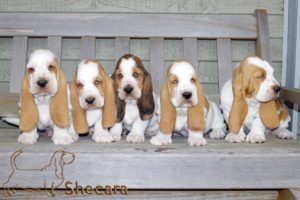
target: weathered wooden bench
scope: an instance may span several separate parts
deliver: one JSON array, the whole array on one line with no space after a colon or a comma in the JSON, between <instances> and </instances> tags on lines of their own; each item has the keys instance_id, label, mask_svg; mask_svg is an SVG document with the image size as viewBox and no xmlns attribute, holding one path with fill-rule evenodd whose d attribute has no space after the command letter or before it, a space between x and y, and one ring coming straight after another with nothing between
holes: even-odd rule
<instances>
[{"instance_id":1,"label":"weathered wooden bench","mask_svg":"<svg viewBox=\"0 0 300 200\"><path fill-rule=\"evenodd\" d=\"M42 136L37 144L28 146L17 144L18 131L14 129L0 129L0 183L4 183L7 179L12 170L10 160L12 154L19 149L23 151L13 163L20 167L27 168L35 168L47 162L55 150L63 149L76 155L74 162L66 166L64 170L65 180L78 181L83 185L127 185L130 189L145 190L143 194L152 194L149 190L153 189L168 190L173 190L179 199L183 197L192 198L196 196L204 198L203 194L196 191L177 191L182 189L203 190L235 190L236 194L228 197L239 199L240 195L255 195L259 199L273 199L278 197L278 191L280 197L291 196L294 190L279 190L291 188L300 188L300 141L296 140L284 141L269 135L266 143L257 145L243 144L231 144L220 141L209 140L206 147L189 147L182 138L176 138L171 146L163 147L151 146L148 141L142 144L128 144L123 141L107 145L93 143L89 137L83 138L76 144L69 146L54 146L46 136ZM197 39L213 39L217 41L219 89L231 76L232 67L231 52L231 40L235 39L256 41L256 54L271 63L268 21L266 10L256 10L254 16L212 15L207 16L191 15L113 14L74 14L22 13L13 14L7 13L0 13L0 37L13 37L11 71L9 89L11 93L19 93L21 81L25 68L27 49L27 42L29 37L47 37L47 48L51 50L60 58L63 37L81 37L81 58L95 58L96 52L95 46L96 38L114 38L114 50L116 59L129 51L129 44L130 38L150 38L150 65L149 70L152 75L154 90L158 94L159 88L165 77L165 73L163 47L165 38L183 38L184 50L184 58L197 67ZM34 179L36 172L28 170L13 176L11 181L20 188L35 187L40 188L44 187L43 181ZM17 115L16 101L17 95L1 94L1 115ZM300 104L300 90L283 88L281 95L285 100L293 103ZM171 193L160 191L155 198L165 198ZM262 193L255 191L244 192L239 189L251 189L268 190ZM210 191L217 198L227 196L223 193ZM53 177L51 170L45 172L43 177L49 178ZM134 198L147 198L139 193ZM64 188L63 184L58 188Z\"/></svg>"}]
</instances>

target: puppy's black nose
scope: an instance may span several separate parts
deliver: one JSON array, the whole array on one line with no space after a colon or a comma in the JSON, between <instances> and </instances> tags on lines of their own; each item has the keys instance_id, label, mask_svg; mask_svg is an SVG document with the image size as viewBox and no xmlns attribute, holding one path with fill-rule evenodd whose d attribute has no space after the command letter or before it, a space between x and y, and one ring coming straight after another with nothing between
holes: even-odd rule
<instances>
[{"instance_id":1,"label":"puppy's black nose","mask_svg":"<svg viewBox=\"0 0 300 200\"><path fill-rule=\"evenodd\" d=\"M47 85L48 81L44 79L39 79L41 80L37 81L37 85L42 88L43 88Z\"/></svg>"},{"instance_id":2,"label":"puppy's black nose","mask_svg":"<svg viewBox=\"0 0 300 200\"><path fill-rule=\"evenodd\" d=\"M125 85L124 91L128 94L129 94L133 91L133 87L129 85L127 85L126 87Z\"/></svg>"},{"instance_id":3,"label":"puppy's black nose","mask_svg":"<svg viewBox=\"0 0 300 200\"><path fill-rule=\"evenodd\" d=\"M273 87L274 90L277 94L281 89L282 88L278 85L277 85Z\"/></svg>"},{"instance_id":4,"label":"puppy's black nose","mask_svg":"<svg viewBox=\"0 0 300 200\"><path fill-rule=\"evenodd\" d=\"M93 103L95 100L95 98L93 97L89 97L85 99L86 103L90 104L94 104Z\"/></svg>"},{"instance_id":5,"label":"puppy's black nose","mask_svg":"<svg viewBox=\"0 0 300 200\"><path fill-rule=\"evenodd\" d=\"M190 99L192 95L192 93L190 92L185 92L181 95L186 99Z\"/></svg>"}]
</instances>

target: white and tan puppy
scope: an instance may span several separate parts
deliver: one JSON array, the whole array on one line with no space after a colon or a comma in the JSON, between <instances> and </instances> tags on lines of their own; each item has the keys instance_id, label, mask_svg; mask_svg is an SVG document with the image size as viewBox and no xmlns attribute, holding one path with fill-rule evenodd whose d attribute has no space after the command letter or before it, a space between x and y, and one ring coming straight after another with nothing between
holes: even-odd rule
<instances>
[{"instance_id":1,"label":"white and tan puppy","mask_svg":"<svg viewBox=\"0 0 300 200\"><path fill-rule=\"evenodd\" d=\"M36 142L39 136L37 130L44 130L53 133L52 139L55 144L70 144L77 140L76 136L71 136L68 131L70 120L68 105L68 91L65 77L61 70L56 58L54 54L47 50L36 50L29 56L29 61L26 67L25 75L23 79L21 91L20 106L21 106L19 128L22 132L17 141L24 144L32 144Z\"/></svg>"},{"instance_id":2,"label":"white and tan puppy","mask_svg":"<svg viewBox=\"0 0 300 200\"><path fill-rule=\"evenodd\" d=\"M198 77L193 66L189 63L185 61L180 61L172 63L167 72L167 79L161 88L160 97L160 132L150 140L151 144L158 145L166 145L172 142L171 136L173 131L180 131L184 130L188 132L188 144L198 146L208 144L203 136L204 133L212 129L210 136L212 138L219 139L224 137L225 133L224 131L225 127L224 121L220 110L214 102L209 101L207 97L204 95L204 91L199 82Z\"/></svg>"},{"instance_id":3,"label":"white and tan puppy","mask_svg":"<svg viewBox=\"0 0 300 200\"><path fill-rule=\"evenodd\" d=\"M268 62L264 61L257 57L248 57L238 64L238 65L234 71L232 80L228 80L223 87L221 93L221 106L225 119L228 124L230 133L226 136L225 140L229 142L234 142L238 143L243 142L246 138L246 142L253 143L260 143L265 141L265 133L266 129L270 129L281 138L292 138L292 133L286 129L290 120L287 107L277 99L280 88L279 84L273 75L273 69ZM244 130L245 127L251 130L246 137Z\"/></svg>"},{"instance_id":4,"label":"white and tan puppy","mask_svg":"<svg viewBox=\"0 0 300 200\"><path fill-rule=\"evenodd\" d=\"M157 117L155 114L155 99L152 87L151 76L144 67L140 58L131 54L127 54L119 58L114 72L112 76L116 95L117 111L117 122L114 127L110 130L115 140L120 140L123 127L131 132L127 135L127 142L136 143L144 142L145 138L145 133L150 133L158 130Z\"/></svg>"},{"instance_id":5,"label":"white and tan puppy","mask_svg":"<svg viewBox=\"0 0 300 200\"><path fill-rule=\"evenodd\" d=\"M115 102L115 96L112 79L107 75L102 65L96 61L90 60L83 60L78 66L76 72L74 80L70 83L71 94L71 98L73 117L73 126L77 134L84 134L89 132L93 132L92 138L95 142L108 143L113 141L112 137L108 130L108 128L112 127L115 123L117 114Z\"/></svg>"}]
</instances>

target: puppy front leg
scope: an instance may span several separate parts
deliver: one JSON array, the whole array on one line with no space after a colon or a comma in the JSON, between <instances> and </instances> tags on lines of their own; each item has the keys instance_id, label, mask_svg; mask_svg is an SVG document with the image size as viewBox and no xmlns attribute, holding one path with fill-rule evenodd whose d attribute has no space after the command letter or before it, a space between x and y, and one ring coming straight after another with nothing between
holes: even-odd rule
<instances>
[{"instance_id":1,"label":"puppy front leg","mask_svg":"<svg viewBox=\"0 0 300 200\"><path fill-rule=\"evenodd\" d=\"M199 131L195 132L197 131L188 130L188 144L191 146L203 146L207 144L207 142L205 138L203 136L203 131Z\"/></svg>"},{"instance_id":2,"label":"puppy front leg","mask_svg":"<svg viewBox=\"0 0 300 200\"><path fill-rule=\"evenodd\" d=\"M150 143L153 145L158 145L158 146L170 144L172 143L172 137L171 139L172 133L162 133L160 130L159 133L151 138Z\"/></svg>"},{"instance_id":3,"label":"puppy front leg","mask_svg":"<svg viewBox=\"0 0 300 200\"><path fill-rule=\"evenodd\" d=\"M149 122L149 120L143 120L139 119L135 121L132 126L132 129L126 138L127 142L134 143L140 143L145 141L145 137L144 134L146 129Z\"/></svg>"},{"instance_id":4,"label":"puppy front leg","mask_svg":"<svg viewBox=\"0 0 300 200\"><path fill-rule=\"evenodd\" d=\"M102 118L99 119L101 120L96 121L94 128L94 133L92 137L92 141L93 140L98 143L111 143L113 141L113 137L112 136L109 132L108 129L104 129L102 125Z\"/></svg>"},{"instance_id":5,"label":"puppy front leg","mask_svg":"<svg viewBox=\"0 0 300 200\"><path fill-rule=\"evenodd\" d=\"M60 128L55 125L53 127L53 133L52 140L54 144L59 145L65 145L73 143L74 141L71 135L69 134L68 129L69 128Z\"/></svg>"},{"instance_id":6,"label":"puppy front leg","mask_svg":"<svg viewBox=\"0 0 300 200\"><path fill-rule=\"evenodd\" d=\"M245 141L246 135L244 131L244 127L242 126L240 129L239 133L231 132L228 133L225 138L225 141L233 143L241 143Z\"/></svg>"},{"instance_id":7,"label":"puppy front leg","mask_svg":"<svg viewBox=\"0 0 300 200\"><path fill-rule=\"evenodd\" d=\"M117 124L116 122L112 128L111 128L109 132L110 132L113 138L113 141L117 141L121 140L121 136L123 128L122 127L122 122L117 122Z\"/></svg>"},{"instance_id":8,"label":"puppy front leg","mask_svg":"<svg viewBox=\"0 0 300 200\"><path fill-rule=\"evenodd\" d=\"M261 143L265 142L265 135L264 133L266 129L262 122L260 118L258 116L253 122L250 132L247 136L246 138L246 142L251 143Z\"/></svg>"},{"instance_id":9,"label":"puppy front leg","mask_svg":"<svg viewBox=\"0 0 300 200\"><path fill-rule=\"evenodd\" d=\"M21 133L19 137L18 138L18 142L24 144L32 144L36 143L39 136L37 132L37 128L34 128L32 131L26 132Z\"/></svg>"}]
</instances>

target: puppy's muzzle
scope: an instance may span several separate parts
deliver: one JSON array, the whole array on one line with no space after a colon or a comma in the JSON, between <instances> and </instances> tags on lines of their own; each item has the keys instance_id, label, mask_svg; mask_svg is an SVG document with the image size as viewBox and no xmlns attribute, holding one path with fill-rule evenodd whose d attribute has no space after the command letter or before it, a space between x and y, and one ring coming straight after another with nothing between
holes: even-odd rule
<instances>
[{"instance_id":1,"label":"puppy's muzzle","mask_svg":"<svg viewBox=\"0 0 300 200\"><path fill-rule=\"evenodd\" d=\"M278 85L274 85L276 86L273 86L273 90L276 92L274 93L278 93L281 89L282 88Z\"/></svg>"},{"instance_id":2,"label":"puppy's muzzle","mask_svg":"<svg viewBox=\"0 0 300 200\"><path fill-rule=\"evenodd\" d=\"M85 100L86 103L90 105L92 105L94 103L95 99L94 97L87 97Z\"/></svg>"},{"instance_id":3,"label":"puppy's muzzle","mask_svg":"<svg viewBox=\"0 0 300 200\"><path fill-rule=\"evenodd\" d=\"M126 85L123 90L125 90L123 91L127 94L130 94L133 90L134 88L130 85Z\"/></svg>"},{"instance_id":4,"label":"puppy's muzzle","mask_svg":"<svg viewBox=\"0 0 300 200\"><path fill-rule=\"evenodd\" d=\"M41 88L47 87L46 86L48 82L46 79L41 79L37 81L37 85Z\"/></svg>"},{"instance_id":5,"label":"puppy's muzzle","mask_svg":"<svg viewBox=\"0 0 300 200\"><path fill-rule=\"evenodd\" d=\"M192 93L190 92L186 92L182 93L183 98L187 100L188 100L192 97Z\"/></svg>"}]
</instances>

